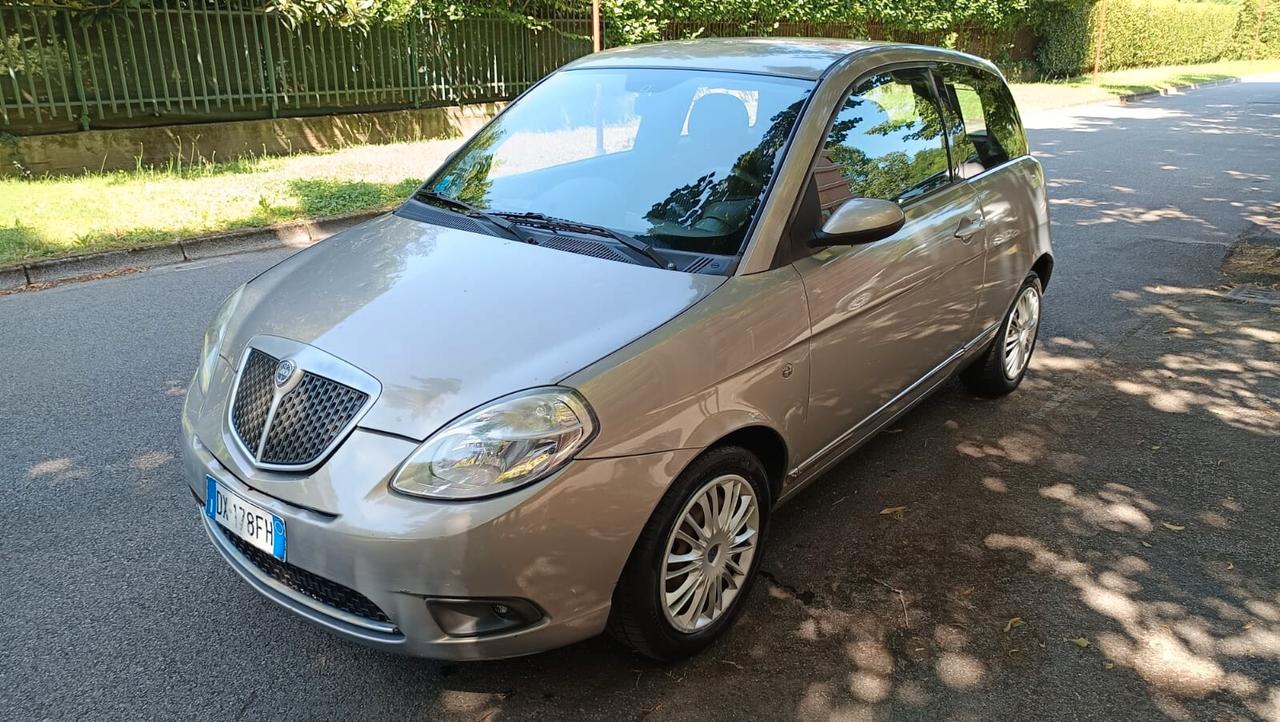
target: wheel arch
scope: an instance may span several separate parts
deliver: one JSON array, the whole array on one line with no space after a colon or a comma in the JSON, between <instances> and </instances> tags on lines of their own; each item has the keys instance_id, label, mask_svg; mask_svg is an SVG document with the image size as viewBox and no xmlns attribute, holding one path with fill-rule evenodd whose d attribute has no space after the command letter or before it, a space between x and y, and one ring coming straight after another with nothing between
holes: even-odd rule
<instances>
[{"instance_id":1,"label":"wheel arch","mask_svg":"<svg viewBox=\"0 0 1280 722\"><path fill-rule=\"evenodd\" d=\"M789 453L785 438L776 430L764 424L752 424L737 428L724 434L704 448L698 457L711 450L728 446L738 446L754 454L765 467L771 497L770 504L776 504L781 492L788 467Z\"/></svg>"},{"instance_id":2,"label":"wheel arch","mask_svg":"<svg viewBox=\"0 0 1280 722\"><path fill-rule=\"evenodd\" d=\"M1052 256L1049 252L1045 252L1038 257L1031 267L1031 272L1035 273L1040 279L1042 290L1047 289L1054 266L1054 260Z\"/></svg>"}]
</instances>

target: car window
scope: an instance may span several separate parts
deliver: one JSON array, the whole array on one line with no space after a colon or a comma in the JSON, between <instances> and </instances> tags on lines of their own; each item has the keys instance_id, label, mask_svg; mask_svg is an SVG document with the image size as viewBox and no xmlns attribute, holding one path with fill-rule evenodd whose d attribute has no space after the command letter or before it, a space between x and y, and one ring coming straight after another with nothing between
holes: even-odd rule
<instances>
[{"instance_id":1,"label":"car window","mask_svg":"<svg viewBox=\"0 0 1280 722\"><path fill-rule=\"evenodd\" d=\"M950 179L941 116L930 88L931 78L925 70L906 70L876 75L855 88L838 112L819 158L815 173L820 203L824 217L847 199L857 197L877 198L905 203L948 183Z\"/></svg>"},{"instance_id":2,"label":"car window","mask_svg":"<svg viewBox=\"0 0 1280 722\"><path fill-rule=\"evenodd\" d=\"M426 183L430 190L490 212L540 214L596 225L641 239L659 249L718 255L738 254L813 82L799 79L725 72L651 68L587 68L554 73L476 134Z\"/></svg>"},{"instance_id":3,"label":"car window","mask_svg":"<svg viewBox=\"0 0 1280 722\"><path fill-rule=\"evenodd\" d=\"M596 78L594 92L588 93L584 101L565 105L560 116L551 120L548 127L531 128L510 134L515 145L543 150L520 155L508 154L489 174L495 178L520 174L600 156L633 150L642 120L634 107L640 92L623 87L623 77L602 75ZM748 113L748 128L756 127L759 104L759 91L703 85L696 88L688 102L678 136L688 136L689 123L700 100L709 95L722 94L738 100ZM677 142L677 137L668 137L667 142Z\"/></svg>"},{"instance_id":4,"label":"car window","mask_svg":"<svg viewBox=\"0 0 1280 722\"><path fill-rule=\"evenodd\" d=\"M998 76L977 68L945 64L939 71L942 79L943 95L956 120L950 133L958 167L963 176L968 177L1026 154L1027 148L1024 134L1015 105L1006 85Z\"/></svg>"},{"instance_id":5,"label":"car window","mask_svg":"<svg viewBox=\"0 0 1280 722\"><path fill-rule=\"evenodd\" d=\"M602 75L591 79L593 83L582 92L579 102L565 103L556 115L538 119L509 134L507 145L523 151L504 153L497 157L489 175L493 178L517 175L600 156L633 150L641 121L635 109L636 93L624 89L623 77Z\"/></svg>"}]
</instances>

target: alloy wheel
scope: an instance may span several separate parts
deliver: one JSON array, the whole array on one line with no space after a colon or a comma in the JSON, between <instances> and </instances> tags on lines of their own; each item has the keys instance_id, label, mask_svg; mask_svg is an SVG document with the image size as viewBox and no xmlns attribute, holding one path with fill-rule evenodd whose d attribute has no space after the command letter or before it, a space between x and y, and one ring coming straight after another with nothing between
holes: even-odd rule
<instances>
[{"instance_id":1,"label":"alloy wheel","mask_svg":"<svg viewBox=\"0 0 1280 722\"><path fill-rule=\"evenodd\" d=\"M750 483L739 474L726 474L710 480L696 492L682 510L667 540L660 591L662 608L669 623L677 630L687 633L699 631L718 619L729 609L746 582L759 541L760 511L758 499Z\"/></svg>"},{"instance_id":2,"label":"alloy wheel","mask_svg":"<svg viewBox=\"0 0 1280 722\"><path fill-rule=\"evenodd\" d=\"M1023 371L1029 361L1036 338L1040 313L1040 297L1034 286L1028 285L1021 293L1014 307L1006 329L1004 344L1003 369L1006 377L1011 380L1016 379Z\"/></svg>"}]
</instances>

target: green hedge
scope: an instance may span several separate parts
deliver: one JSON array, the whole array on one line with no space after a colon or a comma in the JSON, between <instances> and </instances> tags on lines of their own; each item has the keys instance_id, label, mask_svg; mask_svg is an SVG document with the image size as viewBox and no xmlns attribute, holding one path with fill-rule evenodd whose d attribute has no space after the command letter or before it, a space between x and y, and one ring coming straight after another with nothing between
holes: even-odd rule
<instances>
[{"instance_id":1,"label":"green hedge","mask_svg":"<svg viewBox=\"0 0 1280 722\"><path fill-rule=\"evenodd\" d=\"M1238 0L1211 2L1192 0L874 0L852 3L846 0L603 0L609 45L626 44L673 36L667 31L674 26L698 28L697 34L772 34L776 30L821 35L838 28L813 28L814 23L846 23L854 34L881 37L903 33L927 34L978 27L1012 35L1012 28L1030 24L1036 31L1036 68L1043 77L1067 77L1092 71L1097 53L1101 70L1210 62L1226 58L1250 57L1253 52L1258 2L1268 3L1259 55L1280 56L1280 0ZM1008 53L977 50L997 61L1008 60ZM916 42L934 42L931 38L909 37Z\"/></svg>"},{"instance_id":2,"label":"green hedge","mask_svg":"<svg viewBox=\"0 0 1280 722\"><path fill-rule=\"evenodd\" d=\"M1275 0L1243 0L1237 20L1233 42L1233 56L1242 59L1280 58L1280 3ZM1262 17L1258 18L1261 11Z\"/></svg>"},{"instance_id":3,"label":"green hedge","mask_svg":"<svg viewBox=\"0 0 1280 722\"><path fill-rule=\"evenodd\" d=\"M1240 7L1233 4L1171 0L1101 0L1097 4L1057 3L1045 5L1037 20L1038 47L1037 58L1041 73L1048 77L1064 77L1092 71L1098 44L1101 39L1100 70L1111 70L1134 67L1204 63L1238 55L1237 24Z\"/></svg>"},{"instance_id":4,"label":"green hedge","mask_svg":"<svg viewBox=\"0 0 1280 722\"><path fill-rule=\"evenodd\" d=\"M1106 0L1093 8L1093 24L1102 23L1102 70L1145 66L1190 64L1215 61L1230 56L1238 6L1210 3L1180 2L1176 0Z\"/></svg>"}]
</instances>

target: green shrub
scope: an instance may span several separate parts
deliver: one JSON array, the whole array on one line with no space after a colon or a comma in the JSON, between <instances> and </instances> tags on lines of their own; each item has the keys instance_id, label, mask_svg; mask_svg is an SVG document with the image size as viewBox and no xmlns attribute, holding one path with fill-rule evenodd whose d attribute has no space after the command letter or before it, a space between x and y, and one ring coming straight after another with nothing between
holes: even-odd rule
<instances>
[{"instance_id":1,"label":"green shrub","mask_svg":"<svg viewBox=\"0 0 1280 722\"><path fill-rule=\"evenodd\" d=\"M1081 3L1046 3L1032 19L1037 35L1036 60L1041 76L1048 78L1070 77L1078 74L1091 62L1092 31L1090 5Z\"/></svg>"},{"instance_id":2,"label":"green shrub","mask_svg":"<svg viewBox=\"0 0 1280 722\"><path fill-rule=\"evenodd\" d=\"M1062 77L1091 71L1097 57L1101 70L1161 65L1174 65L1210 62L1237 55L1237 16L1241 8L1234 4L1172 0L1101 0L1092 6L1049 2L1040 12L1036 24L1039 40L1037 56L1041 71L1046 77Z\"/></svg>"}]
</instances>

